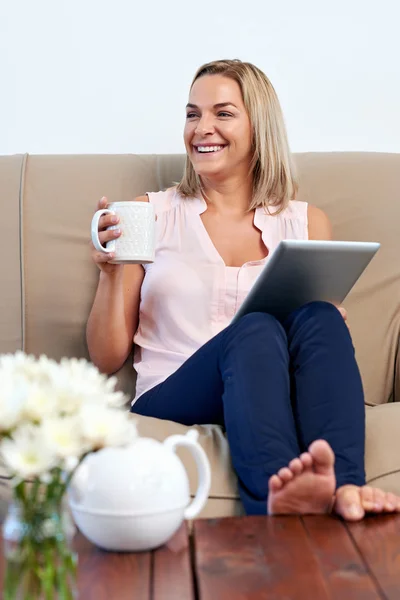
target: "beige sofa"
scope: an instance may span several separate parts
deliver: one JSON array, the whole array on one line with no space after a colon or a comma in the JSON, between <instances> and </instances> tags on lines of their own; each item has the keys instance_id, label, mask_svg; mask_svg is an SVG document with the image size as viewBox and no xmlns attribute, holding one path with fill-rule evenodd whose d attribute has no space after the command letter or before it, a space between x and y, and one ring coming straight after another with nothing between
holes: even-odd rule
<instances>
[{"instance_id":1,"label":"beige sofa","mask_svg":"<svg viewBox=\"0 0 400 600\"><path fill-rule=\"evenodd\" d=\"M0 204L2 219L0 242L0 352L13 352L19 349L36 354L44 353L57 359L63 356L87 356L85 341L85 325L97 283L98 271L91 261L89 250L89 225L98 200L103 195L114 201L130 199L137 195L167 187L180 178L183 165L183 156L130 155L34 156L0 156ZM322 207L332 219L335 239L381 241L382 248L345 302L365 388L367 411L366 471L369 482L400 494L400 404L400 379L398 354L400 319L400 155L365 153L315 153L295 155L300 176L300 198ZM210 498L201 516L225 516L242 512L226 440L217 426L198 427L202 444L211 460L213 477ZM170 422L139 417L139 430L142 435L163 439L171 433L186 431L185 427ZM121 385L131 397L134 389L134 376L130 359L119 374ZM181 454L189 470L192 493L196 485L195 467L189 455ZM0 488L3 503L9 494L7 481L3 479Z\"/></svg>"}]
</instances>

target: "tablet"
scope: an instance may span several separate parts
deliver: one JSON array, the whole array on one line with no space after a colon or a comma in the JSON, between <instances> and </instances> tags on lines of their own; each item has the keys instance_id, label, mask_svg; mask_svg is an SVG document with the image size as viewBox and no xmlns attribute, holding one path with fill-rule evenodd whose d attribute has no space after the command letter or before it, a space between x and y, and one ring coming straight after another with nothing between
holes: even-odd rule
<instances>
[{"instance_id":1,"label":"tablet","mask_svg":"<svg viewBox=\"0 0 400 600\"><path fill-rule=\"evenodd\" d=\"M315 301L327 301L339 306L352 288L380 247L380 243L366 242L359 242L296 240L285 240L280 242L261 272L232 321L233 323L246 314L253 312L266 312L281 320L285 319L292 311L307 303Z\"/></svg>"}]
</instances>

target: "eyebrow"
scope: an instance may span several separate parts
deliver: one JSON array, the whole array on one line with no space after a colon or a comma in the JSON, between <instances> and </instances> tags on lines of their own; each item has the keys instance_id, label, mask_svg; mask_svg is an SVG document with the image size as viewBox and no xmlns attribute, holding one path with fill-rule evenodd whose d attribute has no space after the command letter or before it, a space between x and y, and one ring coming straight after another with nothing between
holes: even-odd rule
<instances>
[{"instance_id":1,"label":"eyebrow","mask_svg":"<svg viewBox=\"0 0 400 600\"><path fill-rule=\"evenodd\" d=\"M236 108L237 108L236 105L231 102L222 102L224 103L219 103L215 104L213 108L222 108L228 106L232 106ZM198 108L198 106L194 104L188 103L186 106L186 108Z\"/></svg>"}]
</instances>

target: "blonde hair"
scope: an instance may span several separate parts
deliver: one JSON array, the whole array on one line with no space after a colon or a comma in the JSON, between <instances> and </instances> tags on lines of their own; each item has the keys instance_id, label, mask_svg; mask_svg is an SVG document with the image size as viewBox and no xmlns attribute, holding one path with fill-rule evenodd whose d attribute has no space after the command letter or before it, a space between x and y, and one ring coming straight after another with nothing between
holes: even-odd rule
<instances>
[{"instance_id":1,"label":"blonde hair","mask_svg":"<svg viewBox=\"0 0 400 600\"><path fill-rule=\"evenodd\" d=\"M219 74L232 79L239 84L244 102L253 130L253 155L251 165L251 169L253 176L253 195L249 207L249 211L263 205L267 212L270 205L278 207L274 214L281 212L295 196L298 188L294 167L288 143L286 130L280 104L275 91L270 81L262 71L250 63L243 62L239 60L221 60L208 63L199 68L191 84L191 89L196 80L203 76ZM196 173L187 155L183 178L176 189L185 197L190 197L196 195L202 187L200 178Z\"/></svg>"}]
</instances>

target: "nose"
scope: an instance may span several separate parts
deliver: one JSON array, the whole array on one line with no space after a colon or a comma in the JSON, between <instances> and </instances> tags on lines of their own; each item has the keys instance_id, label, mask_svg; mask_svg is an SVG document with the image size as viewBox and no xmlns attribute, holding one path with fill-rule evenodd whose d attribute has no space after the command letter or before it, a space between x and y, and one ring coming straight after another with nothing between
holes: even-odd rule
<instances>
[{"instance_id":1,"label":"nose","mask_svg":"<svg viewBox=\"0 0 400 600\"><path fill-rule=\"evenodd\" d=\"M213 120L211 116L203 115L199 120L196 127L195 133L199 135L205 135L214 133L215 130Z\"/></svg>"}]
</instances>

